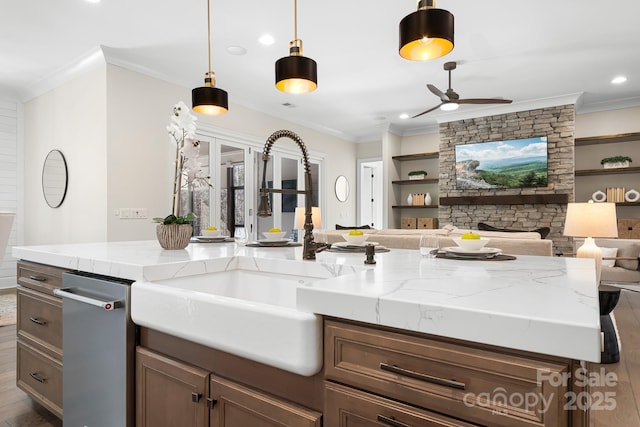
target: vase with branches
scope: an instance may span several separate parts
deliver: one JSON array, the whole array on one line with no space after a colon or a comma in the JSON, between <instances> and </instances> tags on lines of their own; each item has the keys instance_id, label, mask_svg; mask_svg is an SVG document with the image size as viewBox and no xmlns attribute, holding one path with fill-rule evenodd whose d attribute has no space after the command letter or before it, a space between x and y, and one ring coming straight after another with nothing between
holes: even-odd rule
<instances>
[{"instance_id":1,"label":"vase with branches","mask_svg":"<svg viewBox=\"0 0 640 427\"><path fill-rule=\"evenodd\" d=\"M192 206L187 206L182 213L182 197L183 191L187 194L198 188L211 186L210 177L203 172L199 160L200 141L196 137L196 117L190 113L190 108L181 101L174 105L173 110L167 130L171 142L175 147L175 154L171 213L165 217L157 217L153 219L161 225L188 225L190 239L193 229L191 225L198 217L190 210ZM161 227L157 227L157 233L160 241L160 234ZM183 234L186 233L186 227L183 227ZM183 247L189 244L187 240Z\"/></svg>"}]
</instances>

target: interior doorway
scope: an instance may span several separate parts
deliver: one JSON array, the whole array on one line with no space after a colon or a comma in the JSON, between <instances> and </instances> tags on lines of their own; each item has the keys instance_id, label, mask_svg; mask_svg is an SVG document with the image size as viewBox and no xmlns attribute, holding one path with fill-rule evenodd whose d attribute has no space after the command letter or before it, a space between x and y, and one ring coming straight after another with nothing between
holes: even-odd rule
<instances>
[{"instance_id":1,"label":"interior doorway","mask_svg":"<svg viewBox=\"0 0 640 427\"><path fill-rule=\"evenodd\" d=\"M367 225L379 229L383 227L383 209L382 162L381 160L358 160L358 198L357 209L358 225Z\"/></svg>"}]
</instances>

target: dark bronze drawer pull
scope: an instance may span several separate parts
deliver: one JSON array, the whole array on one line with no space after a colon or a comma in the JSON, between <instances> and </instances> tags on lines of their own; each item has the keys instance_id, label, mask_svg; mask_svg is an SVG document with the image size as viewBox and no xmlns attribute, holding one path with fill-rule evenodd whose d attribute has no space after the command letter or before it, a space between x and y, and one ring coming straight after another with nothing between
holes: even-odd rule
<instances>
[{"instance_id":1,"label":"dark bronze drawer pull","mask_svg":"<svg viewBox=\"0 0 640 427\"><path fill-rule=\"evenodd\" d=\"M420 373L402 368L382 362L380 364L380 369L400 375L419 380L439 385L441 385L457 389L464 390L465 388L465 384L457 381L439 378Z\"/></svg>"},{"instance_id":2,"label":"dark bronze drawer pull","mask_svg":"<svg viewBox=\"0 0 640 427\"><path fill-rule=\"evenodd\" d=\"M45 383L46 381L46 379L41 377L36 374L38 373L31 373L30 376L37 381L41 383Z\"/></svg>"},{"instance_id":3,"label":"dark bronze drawer pull","mask_svg":"<svg viewBox=\"0 0 640 427\"><path fill-rule=\"evenodd\" d=\"M47 279L46 277L40 276L30 275L29 278L33 280L41 282L45 282Z\"/></svg>"},{"instance_id":4,"label":"dark bronze drawer pull","mask_svg":"<svg viewBox=\"0 0 640 427\"><path fill-rule=\"evenodd\" d=\"M47 325L47 321L44 321L37 318L31 317L30 316L30 321L39 325L43 325L41 326Z\"/></svg>"},{"instance_id":5,"label":"dark bronze drawer pull","mask_svg":"<svg viewBox=\"0 0 640 427\"><path fill-rule=\"evenodd\" d=\"M377 415L377 421L394 427L410 427L410 426L404 423L399 422L392 418L386 417L382 415Z\"/></svg>"}]
</instances>

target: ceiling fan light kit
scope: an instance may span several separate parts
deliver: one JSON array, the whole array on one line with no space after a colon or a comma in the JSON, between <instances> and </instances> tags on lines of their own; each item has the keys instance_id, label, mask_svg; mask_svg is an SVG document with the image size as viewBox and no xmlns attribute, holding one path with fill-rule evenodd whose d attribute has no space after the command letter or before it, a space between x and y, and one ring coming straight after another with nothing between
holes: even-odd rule
<instances>
[{"instance_id":1,"label":"ceiling fan light kit","mask_svg":"<svg viewBox=\"0 0 640 427\"><path fill-rule=\"evenodd\" d=\"M413 116L412 119L426 114L439 108L444 111L452 111L457 109L460 104L511 104L513 100L494 98L480 98L460 99L458 93L453 90L451 82L451 71L456 69L457 65L456 62L451 61L445 63L443 66L444 70L448 72L448 89L444 92L443 92L432 84L426 84L429 91L440 98L441 103L427 110Z\"/></svg>"},{"instance_id":2,"label":"ceiling fan light kit","mask_svg":"<svg viewBox=\"0 0 640 427\"><path fill-rule=\"evenodd\" d=\"M401 20L399 27L399 55L407 60L424 61L439 58L448 54L454 47L454 17L448 10L435 8L435 0L418 0L418 11L409 14Z\"/></svg>"},{"instance_id":3,"label":"ceiling fan light kit","mask_svg":"<svg viewBox=\"0 0 640 427\"><path fill-rule=\"evenodd\" d=\"M290 42L289 49L290 55L279 59L275 64L275 84L277 89L283 92L296 94L313 92L317 87L317 64L313 59L303 56L302 41L297 36L297 0L294 0L294 40Z\"/></svg>"},{"instance_id":4,"label":"ceiling fan light kit","mask_svg":"<svg viewBox=\"0 0 640 427\"><path fill-rule=\"evenodd\" d=\"M228 96L227 92L219 88L215 87L215 75L211 70L211 13L210 0L207 0L208 46L208 71L205 75L204 86L192 89L192 107L195 112L210 115L218 115L225 114L228 110Z\"/></svg>"}]
</instances>

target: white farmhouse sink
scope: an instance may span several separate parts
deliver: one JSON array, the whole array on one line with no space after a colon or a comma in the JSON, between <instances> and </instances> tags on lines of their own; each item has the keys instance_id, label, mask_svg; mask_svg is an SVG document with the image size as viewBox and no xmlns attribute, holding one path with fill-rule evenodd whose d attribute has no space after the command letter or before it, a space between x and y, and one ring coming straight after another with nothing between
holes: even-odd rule
<instances>
[{"instance_id":1,"label":"white farmhouse sink","mask_svg":"<svg viewBox=\"0 0 640 427\"><path fill-rule=\"evenodd\" d=\"M137 324L269 365L302 375L309 376L319 372L322 366L322 330L320 317L312 313L301 312L296 309L296 291L298 287L320 280L356 271L351 267L327 265L313 262L267 259L244 257L232 257L223 270L196 275L150 282L140 281L133 283L131 293L131 313L133 321Z\"/></svg>"}]
</instances>

